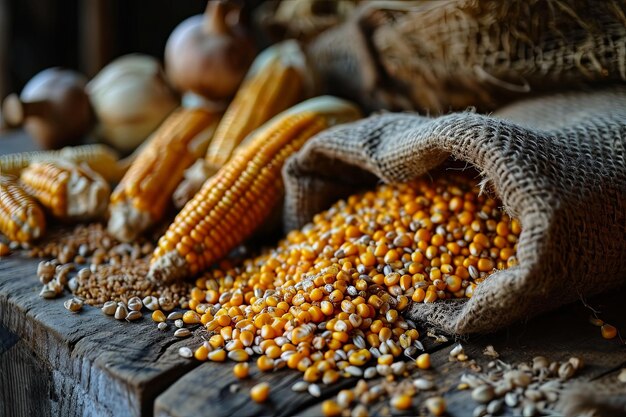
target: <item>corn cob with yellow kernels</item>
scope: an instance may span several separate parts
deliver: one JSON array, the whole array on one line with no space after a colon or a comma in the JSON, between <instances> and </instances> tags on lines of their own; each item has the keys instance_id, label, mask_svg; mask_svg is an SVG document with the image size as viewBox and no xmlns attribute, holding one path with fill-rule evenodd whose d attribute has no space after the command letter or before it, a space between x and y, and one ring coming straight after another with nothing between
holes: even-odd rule
<instances>
[{"instance_id":1,"label":"corn cob with yellow kernels","mask_svg":"<svg viewBox=\"0 0 626 417\"><path fill-rule=\"evenodd\" d=\"M55 217L66 220L85 220L98 218L104 215L110 193L110 188L108 184L101 176L90 169L86 164L78 165L65 161L35 162L22 171L20 179L28 193L35 197Z\"/></svg>"},{"instance_id":2,"label":"corn cob with yellow kernels","mask_svg":"<svg viewBox=\"0 0 626 417\"><path fill-rule=\"evenodd\" d=\"M228 161L236 148L248 134L277 114L305 99L312 91L312 78L306 64L305 56L296 42L291 40L270 47L261 53L254 61L243 83L216 129L215 134L207 150L205 159L197 161L186 173L185 178L174 193L174 201L177 207L182 207L200 188L206 179L212 175Z\"/></svg>"},{"instance_id":3,"label":"corn cob with yellow kernels","mask_svg":"<svg viewBox=\"0 0 626 417\"><path fill-rule=\"evenodd\" d=\"M32 196L29 195L17 181L16 177L0 175L0 231L11 240L23 243L40 238L45 232L46 226L45 217L42 209Z\"/></svg>"},{"instance_id":4,"label":"corn cob with yellow kernels","mask_svg":"<svg viewBox=\"0 0 626 417\"><path fill-rule=\"evenodd\" d=\"M0 174L19 176L22 170L32 163L37 161L66 160L77 163L85 162L95 171L104 177L107 181L114 182L119 181L125 170L123 166L118 160L118 156L116 152L108 146L99 144L66 147L59 150L25 152L9 154L0 156Z\"/></svg>"},{"instance_id":5,"label":"corn cob with yellow kernels","mask_svg":"<svg viewBox=\"0 0 626 417\"><path fill-rule=\"evenodd\" d=\"M250 136L229 162L204 184L199 192L185 206L161 238L153 256L150 277L159 280L171 280L195 274L207 268L247 238L267 219L282 196L283 188L281 169L286 159L300 149L312 136L333 125L354 120L360 117L358 109L348 102L332 97L325 96L312 99L295 106L271 119Z\"/></svg>"},{"instance_id":6,"label":"corn cob with yellow kernels","mask_svg":"<svg viewBox=\"0 0 626 417\"><path fill-rule=\"evenodd\" d=\"M180 108L170 115L148 140L111 196L110 205L110 217L107 230L119 240L129 242L162 218L175 188L183 178L184 171L194 161L205 153L219 119L219 112L202 108Z\"/></svg>"}]
</instances>

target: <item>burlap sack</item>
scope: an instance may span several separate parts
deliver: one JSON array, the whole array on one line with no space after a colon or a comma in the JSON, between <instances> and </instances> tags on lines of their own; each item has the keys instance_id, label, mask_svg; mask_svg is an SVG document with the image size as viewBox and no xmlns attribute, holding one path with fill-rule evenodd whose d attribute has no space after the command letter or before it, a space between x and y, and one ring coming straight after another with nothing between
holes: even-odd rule
<instances>
[{"instance_id":1,"label":"burlap sack","mask_svg":"<svg viewBox=\"0 0 626 417\"><path fill-rule=\"evenodd\" d=\"M360 185L373 185L377 178L385 182L404 181L420 176L450 157L471 164L483 174L484 185L500 197L507 212L521 221L523 230L518 245L518 266L495 273L478 287L472 298L425 304L414 304L408 313L412 318L429 323L447 332L461 334L492 331L516 321L572 301L583 295L591 295L626 283L626 86L621 85L594 92L579 92L532 99L509 106L489 116L466 112L431 118L410 114L382 114L325 131L310 140L302 150L288 160L283 171L286 190L285 223L287 228L301 227L317 212L324 210L338 197L356 191Z\"/></svg>"},{"instance_id":2,"label":"burlap sack","mask_svg":"<svg viewBox=\"0 0 626 417\"><path fill-rule=\"evenodd\" d=\"M308 48L310 59L330 93L347 97L370 109L412 109L437 113L474 106L481 110L494 109L509 101L547 89L611 80L626 80L626 1L620 0L425 0L419 1L364 1L348 22L319 36Z\"/></svg>"}]
</instances>

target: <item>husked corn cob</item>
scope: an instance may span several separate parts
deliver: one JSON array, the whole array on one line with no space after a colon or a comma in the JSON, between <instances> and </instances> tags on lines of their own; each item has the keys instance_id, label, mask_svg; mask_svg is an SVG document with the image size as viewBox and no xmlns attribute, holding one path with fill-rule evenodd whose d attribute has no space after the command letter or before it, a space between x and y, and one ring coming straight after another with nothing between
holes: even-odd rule
<instances>
[{"instance_id":1,"label":"husked corn cob","mask_svg":"<svg viewBox=\"0 0 626 417\"><path fill-rule=\"evenodd\" d=\"M37 161L66 160L78 163L84 162L88 164L90 168L102 175L107 181L114 182L119 181L124 172L123 168L118 162L118 156L116 152L108 146L100 144L93 144L91 145L86 145L67 147L58 150L25 152L9 154L0 156L0 174L14 175L19 176L20 172L30 164Z\"/></svg>"},{"instance_id":2,"label":"husked corn cob","mask_svg":"<svg viewBox=\"0 0 626 417\"><path fill-rule=\"evenodd\" d=\"M227 109L215 132L207 151L205 159L198 161L186 175L174 194L174 201L177 207L182 207L199 190L206 178L212 175L228 161L236 147L241 143L248 134L277 114L305 99L310 93L312 83L304 55L297 43L292 40L272 46L264 51L257 57L232 102Z\"/></svg>"},{"instance_id":3,"label":"husked corn cob","mask_svg":"<svg viewBox=\"0 0 626 417\"><path fill-rule=\"evenodd\" d=\"M32 196L27 193L17 181L15 177L3 175L0 175L0 231L12 241L23 242L27 242L39 238L44 234L46 226L45 217L42 209Z\"/></svg>"},{"instance_id":4,"label":"husked corn cob","mask_svg":"<svg viewBox=\"0 0 626 417\"><path fill-rule=\"evenodd\" d=\"M161 219L174 190L183 177L184 170L195 160L205 153L219 119L219 113L203 108L180 108L170 115L150 138L112 194L110 204L110 219L108 225L109 232L121 241L131 241L157 221Z\"/></svg>"},{"instance_id":5,"label":"husked corn cob","mask_svg":"<svg viewBox=\"0 0 626 417\"><path fill-rule=\"evenodd\" d=\"M268 217L280 198L283 190L281 170L286 159L301 148L309 138L332 125L357 119L360 115L358 109L346 101L327 96L308 100L274 117L250 136L230 161L203 185L201 189L177 216L159 243L154 253L150 274L153 279L168 280L195 274L207 268L252 234Z\"/></svg>"},{"instance_id":6,"label":"husked corn cob","mask_svg":"<svg viewBox=\"0 0 626 417\"><path fill-rule=\"evenodd\" d=\"M90 169L86 164L78 165L65 161L60 161L37 162L33 163L23 170L20 179L24 185L27 192L33 196L56 217L65 220L84 220L98 218L105 213L110 193L110 188L107 182L98 174Z\"/></svg>"}]
</instances>

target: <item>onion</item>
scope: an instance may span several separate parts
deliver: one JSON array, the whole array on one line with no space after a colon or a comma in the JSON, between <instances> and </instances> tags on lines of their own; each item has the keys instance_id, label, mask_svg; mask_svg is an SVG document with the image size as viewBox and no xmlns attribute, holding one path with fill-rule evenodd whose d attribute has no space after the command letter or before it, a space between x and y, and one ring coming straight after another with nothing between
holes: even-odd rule
<instances>
[{"instance_id":1,"label":"onion","mask_svg":"<svg viewBox=\"0 0 626 417\"><path fill-rule=\"evenodd\" d=\"M154 58L146 55L132 54L118 58L102 69L98 75L87 85L87 90L99 122L96 133L104 141L123 153L128 153L140 145L158 126L172 110L178 106L179 99L167 83L160 63Z\"/></svg>"},{"instance_id":2,"label":"onion","mask_svg":"<svg viewBox=\"0 0 626 417\"><path fill-rule=\"evenodd\" d=\"M176 88L184 92L193 92L211 100L219 101L226 100L234 94L245 75L255 55L255 49L252 41L239 24L230 24L227 18L239 13L241 9L231 3L219 0L209 2L204 15L198 15L190 17L177 26L168 39L165 52L165 61L168 77Z\"/></svg>"},{"instance_id":3,"label":"onion","mask_svg":"<svg viewBox=\"0 0 626 417\"><path fill-rule=\"evenodd\" d=\"M85 92L86 79L83 75L71 70L56 68L49 68L37 74L27 83L19 97L15 94L11 94L3 101L3 117L7 125L14 127L23 125L25 129L38 143L42 149L56 149L69 145L77 144L89 130L93 121L93 115L88 98Z\"/></svg>"}]
</instances>

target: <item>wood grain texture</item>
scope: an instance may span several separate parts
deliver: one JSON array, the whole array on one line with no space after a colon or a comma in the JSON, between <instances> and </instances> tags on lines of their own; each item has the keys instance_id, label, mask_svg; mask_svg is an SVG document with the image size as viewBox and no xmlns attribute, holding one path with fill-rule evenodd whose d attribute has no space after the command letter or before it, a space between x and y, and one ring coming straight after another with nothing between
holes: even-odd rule
<instances>
[{"instance_id":1,"label":"wood grain texture","mask_svg":"<svg viewBox=\"0 0 626 417\"><path fill-rule=\"evenodd\" d=\"M48 404L40 410L49 409L52 416L148 416L152 414L154 398L181 375L196 366L196 362L183 359L177 355L178 348L191 342L177 340L172 336L173 330L164 333L159 331L146 313L144 319L134 323L120 322L106 316L98 309L87 306L79 314L72 314L63 308L63 300L69 298L69 293L57 300L43 300L38 295L40 285L36 277L37 261L20 258L15 254L0 261L0 323L4 332L20 339L17 343L0 351L0 389L4 398L10 394L5 388L13 381L22 381L22 390L13 384L19 395L33 395L28 391L35 378L47 378L50 382L42 388L46 393L37 392L37 398L43 398ZM32 373L24 371L31 362L19 360L20 352L28 353L43 370ZM37 415L3 402L8 416ZM8 367L8 363L17 364L15 369Z\"/></svg>"}]
</instances>

